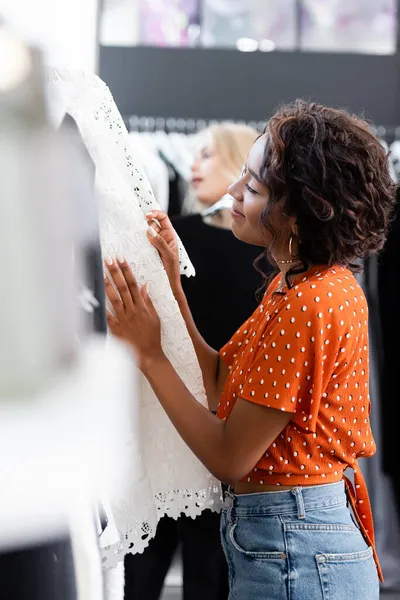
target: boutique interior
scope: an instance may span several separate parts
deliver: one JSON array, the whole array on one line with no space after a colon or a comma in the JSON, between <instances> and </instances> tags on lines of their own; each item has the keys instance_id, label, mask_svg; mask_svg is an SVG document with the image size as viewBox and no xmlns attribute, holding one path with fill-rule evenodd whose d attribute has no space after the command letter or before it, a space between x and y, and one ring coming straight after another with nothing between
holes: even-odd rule
<instances>
[{"instance_id":1,"label":"boutique interior","mask_svg":"<svg viewBox=\"0 0 400 600\"><path fill-rule=\"evenodd\" d=\"M205 405L202 375L191 339L158 255L146 236L146 213L160 211L168 215L177 234L183 288L197 328L210 347L220 350L257 307L262 279L254 265L260 249L238 241L230 231L231 184L240 177L249 151L279 107L298 98L347 110L365 119L387 153L392 181L400 181L400 12L397 0L35 0L0 0L0 243L4 249L1 269L0 364L0 546L1 600L219 600L256 598L228 592L231 577L220 541L221 485L180 437L138 367L131 349L107 331L104 262L122 256L129 262L140 285L146 284L162 325L164 350L192 395ZM400 600L400 477L397 462L398 373L400 329L396 293L400 255L400 222L395 208L385 247L376 255L364 259L357 277L369 306L371 428L378 448L374 457L358 461L369 491L375 526L375 546L383 573L381 598ZM310 595L306 600L338 600L341 596ZM272 600L267 583L259 599Z\"/></svg>"}]
</instances>

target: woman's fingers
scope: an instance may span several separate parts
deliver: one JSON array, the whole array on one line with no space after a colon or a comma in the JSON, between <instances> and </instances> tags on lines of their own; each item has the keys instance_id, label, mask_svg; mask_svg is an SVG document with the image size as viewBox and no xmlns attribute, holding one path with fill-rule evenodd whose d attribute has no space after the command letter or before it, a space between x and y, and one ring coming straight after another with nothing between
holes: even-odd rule
<instances>
[{"instance_id":1,"label":"woman's fingers","mask_svg":"<svg viewBox=\"0 0 400 600\"><path fill-rule=\"evenodd\" d=\"M174 253L165 239L160 235L154 232L154 228L153 230L150 226L147 234L150 242L158 251L162 259L169 261L173 260L174 256Z\"/></svg>"},{"instance_id":2,"label":"woman's fingers","mask_svg":"<svg viewBox=\"0 0 400 600\"><path fill-rule=\"evenodd\" d=\"M134 301L132 296L131 291L122 271L122 266L126 264L124 259L120 258L117 262L113 261L108 265L108 269L114 283L121 299L126 312L131 312L134 308L133 303Z\"/></svg>"},{"instance_id":3,"label":"woman's fingers","mask_svg":"<svg viewBox=\"0 0 400 600\"><path fill-rule=\"evenodd\" d=\"M104 277L105 292L110 302L117 317L117 319L122 320L124 317L124 306L121 299L119 295L114 288L111 281L110 276L106 273ZM107 264L107 267L110 268L110 265Z\"/></svg>"},{"instance_id":4,"label":"woman's fingers","mask_svg":"<svg viewBox=\"0 0 400 600\"><path fill-rule=\"evenodd\" d=\"M155 232L156 234L160 234L160 233L162 230L160 225L156 221L152 221L148 224L149 226L149 230L151 230ZM151 231L150 232L151 234Z\"/></svg>"},{"instance_id":5,"label":"woman's fingers","mask_svg":"<svg viewBox=\"0 0 400 600\"><path fill-rule=\"evenodd\" d=\"M178 253L176 241L176 234L174 229L167 214L161 211L154 211L145 216L149 225L147 235L151 243L158 251L164 263L172 263L178 260Z\"/></svg>"},{"instance_id":6,"label":"woman's fingers","mask_svg":"<svg viewBox=\"0 0 400 600\"><path fill-rule=\"evenodd\" d=\"M146 218L149 225L160 226L156 228L157 233L158 232L164 237L169 241L171 238L175 237L175 232L171 222L168 216L165 212L159 211L153 211L146 215ZM159 231L160 227L161 231Z\"/></svg>"},{"instance_id":7,"label":"woman's fingers","mask_svg":"<svg viewBox=\"0 0 400 600\"><path fill-rule=\"evenodd\" d=\"M120 326L116 318L108 311L107 310L106 315L108 327L112 334L117 337L122 337L122 331Z\"/></svg>"},{"instance_id":8,"label":"woman's fingers","mask_svg":"<svg viewBox=\"0 0 400 600\"><path fill-rule=\"evenodd\" d=\"M124 280L124 284L128 289L132 300L135 305L142 300L139 287L131 269L129 265L125 259L118 259L119 268Z\"/></svg>"},{"instance_id":9,"label":"woman's fingers","mask_svg":"<svg viewBox=\"0 0 400 600\"><path fill-rule=\"evenodd\" d=\"M156 210L148 213L146 216L147 221L150 221L155 220L159 222L161 227L164 228L170 226L172 229L172 225L168 216L164 211Z\"/></svg>"}]
</instances>

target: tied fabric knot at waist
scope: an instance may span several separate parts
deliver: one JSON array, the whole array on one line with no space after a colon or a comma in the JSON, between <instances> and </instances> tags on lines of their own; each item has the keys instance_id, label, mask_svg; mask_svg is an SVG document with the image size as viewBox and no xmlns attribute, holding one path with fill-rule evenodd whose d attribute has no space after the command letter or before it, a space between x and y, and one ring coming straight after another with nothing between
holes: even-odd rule
<instances>
[{"instance_id":1,"label":"tied fabric knot at waist","mask_svg":"<svg viewBox=\"0 0 400 600\"><path fill-rule=\"evenodd\" d=\"M353 467L354 475L354 485L348 477L344 475L343 476L349 501L355 517L362 533L366 541L373 550L374 557L377 568L380 581L383 583L384 580L382 571L377 554L375 543L373 516L370 500L366 483L363 475L358 465L358 460Z\"/></svg>"}]
</instances>

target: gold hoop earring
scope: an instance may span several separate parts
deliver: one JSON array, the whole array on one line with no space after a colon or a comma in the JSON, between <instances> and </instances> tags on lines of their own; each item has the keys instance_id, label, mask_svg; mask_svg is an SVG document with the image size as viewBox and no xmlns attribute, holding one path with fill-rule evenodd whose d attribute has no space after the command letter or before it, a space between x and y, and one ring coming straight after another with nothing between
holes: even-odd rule
<instances>
[{"instance_id":1,"label":"gold hoop earring","mask_svg":"<svg viewBox=\"0 0 400 600\"><path fill-rule=\"evenodd\" d=\"M293 264L298 262L298 258L293 258L292 248L294 235L292 233L289 239L289 249L288 247L289 254L291 258L290 260L277 260L275 261L279 264L286 265Z\"/></svg>"},{"instance_id":2,"label":"gold hoop earring","mask_svg":"<svg viewBox=\"0 0 400 600\"><path fill-rule=\"evenodd\" d=\"M292 249L293 240L294 236L292 233L289 239L289 249L288 247L289 252L289 256L292 258L293 258Z\"/></svg>"}]
</instances>

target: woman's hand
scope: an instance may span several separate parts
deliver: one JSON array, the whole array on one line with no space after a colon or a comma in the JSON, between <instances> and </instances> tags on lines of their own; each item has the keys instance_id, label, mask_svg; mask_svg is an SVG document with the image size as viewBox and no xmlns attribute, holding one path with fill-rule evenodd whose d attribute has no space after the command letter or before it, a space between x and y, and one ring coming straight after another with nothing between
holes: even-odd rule
<instances>
[{"instance_id":1,"label":"woman's hand","mask_svg":"<svg viewBox=\"0 0 400 600\"><path fill-rule=\"evenodd\" d=\"M167 214L161 211L154 211L149 213L146 217L149 227L147 234L150 242L158 251L163 264L168 276L171 288L175 297L176 297L182 292L179 259L179 252L176 233Z\"/></svg>"},{"instance_id":2,"label":"woman's hand","mask_svg":"<svg viewBox=\"0 0 400 600\"><path fill-rule=\"evenodd\" d=\"M143 372L153 361L164 357L161 345L161 331L160 320L148 295L146 285L140 289L128 264L124 259L119 259L118 263L113 261L107 262L106 266L109 274L105 274L105 288L107 296L113 308L115 316L107 312L108 325L113 335L123 339L133 346L136 353L139 367Z\"/></svg>"}]
</instances>

